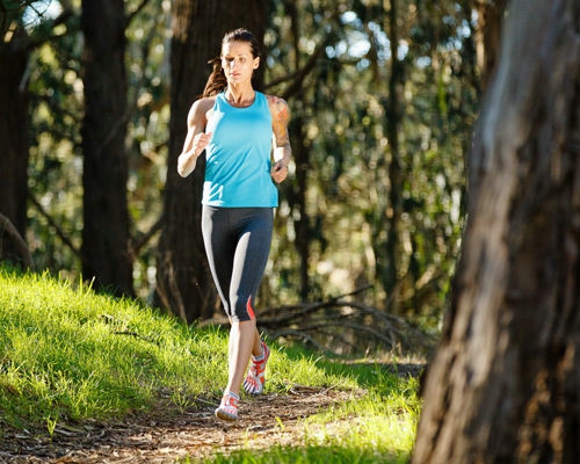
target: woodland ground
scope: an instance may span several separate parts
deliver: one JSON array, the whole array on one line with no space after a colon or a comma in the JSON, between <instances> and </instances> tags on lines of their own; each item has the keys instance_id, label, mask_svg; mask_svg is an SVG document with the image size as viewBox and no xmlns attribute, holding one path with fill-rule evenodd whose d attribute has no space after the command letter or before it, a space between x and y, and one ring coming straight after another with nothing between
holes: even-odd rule
<instances>
[{"instance_id":1,"label":"woodland ground","mask_svg":"<svg viewBox=\"0 0 580 464\"><path fill-rule=\"evenodd\" d=\"M0 462L13 464L28 463L88 463L138 463L159 464L171 463L189 458L192 462L208 458L219 452L226 453L239 449L265 450L273 446L299 446L303 442L305 430L302 420L364 392L344 392L306 387L295 387L287 394L269 394L244 400L240 409L241 420L233 423L221 422L212 414L217 400L202 402L196 408L177 414L165 410L161 407L152 415L130 417L117 422L100 423L89 421L78 424L58 425L51 438L45 431L41 433L4 428L0 434ZM418 375L424 366L416 364L397 366L398 375ZM340 430L342 423L324 425L327 434L333 430ZM316 432L310 426L307 432L311 435Z\"/></svg>"}]
</instances>

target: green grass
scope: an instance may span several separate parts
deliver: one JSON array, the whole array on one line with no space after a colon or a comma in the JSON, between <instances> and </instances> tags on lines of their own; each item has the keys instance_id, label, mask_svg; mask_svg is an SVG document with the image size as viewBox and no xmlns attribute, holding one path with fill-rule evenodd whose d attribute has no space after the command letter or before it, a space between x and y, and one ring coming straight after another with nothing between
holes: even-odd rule
<instances>
[{"instance_id":1,"label":"green grass","mask_svg":"<svg viewBox=\"0 0 580 464\"><path fill-rule=\"evenodd\" d=\"M168 414L194 408L200 400L217 401L227 380L227 330L188 327L174 318L162 315L131 300L121 300L96 294L89 288L55 280L47 275L23 274L0 270L0 425L43 428L51 435L58 423L91 419L103 421L120 419L129 414L150 412L163 403ZM369 462L404 462L412 447L419 408L415 381L387 373L383 366L333 362L296 348L276 347L270 361L267 391L283 394L295 384L345 391L365 391L365 395L352 395L353 399L304 420L302 438L291 446L276 446L264 451L256 450L249 439L248 447L227 456L217 454L212 462L260 463Z\"/></svg>"}]
</instances>

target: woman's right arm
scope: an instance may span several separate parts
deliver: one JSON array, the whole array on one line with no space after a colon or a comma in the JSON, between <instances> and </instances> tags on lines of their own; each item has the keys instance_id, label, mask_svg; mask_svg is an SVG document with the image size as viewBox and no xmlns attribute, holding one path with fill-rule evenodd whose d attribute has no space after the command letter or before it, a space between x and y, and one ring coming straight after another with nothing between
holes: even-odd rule
<instances>
[{"instance_id":1,"label":"woman's right arm","mask_svg":"<svg viewBox=\"0 0 580 464\"><path fill-rule=\"evenodd\" d=\"M206 134L204 131L207 121L207 114L213 106L213 98L203 98L193 103L188 114L187 123L188 130L182 151L177 160L177 171L181 177L186 177L194 171L197 159L205 149L211 138L211 133Z\"/></svg>"}]
</instances>

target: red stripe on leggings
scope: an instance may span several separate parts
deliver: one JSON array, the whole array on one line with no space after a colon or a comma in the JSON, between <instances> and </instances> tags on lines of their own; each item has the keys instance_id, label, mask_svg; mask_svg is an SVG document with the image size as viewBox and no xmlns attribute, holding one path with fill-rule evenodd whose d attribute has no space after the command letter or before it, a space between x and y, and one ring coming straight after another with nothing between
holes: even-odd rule
<instances>
[{"instance_id":1,"label":"red stripe on leggings","mask_svg":"<svg viewBox=\"0 0 580 464\"><path fill-rule=\"evenodd\" d=\"M254 311L252 307L252 301L251 303L252 298L251 295L248 299L247 303L246 308L251 320L253 320L255 319L255 315Z\"/></svg>"}]
</instances>

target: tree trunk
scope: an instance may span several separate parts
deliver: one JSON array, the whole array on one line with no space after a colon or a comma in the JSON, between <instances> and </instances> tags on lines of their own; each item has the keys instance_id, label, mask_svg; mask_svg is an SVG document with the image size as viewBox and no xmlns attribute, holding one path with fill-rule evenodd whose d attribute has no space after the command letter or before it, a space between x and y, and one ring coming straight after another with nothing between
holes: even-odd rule
<instances>
[{"instance_id":1,"label":"tree trunk","mask_svg":"<svg viewBox=\"0 0 580 464\"><path fill-rule=\"evenodd\" d=\"M132 258L129 251L129 218L126 188L128 173L128 159L125 147L127 119L127 87L125 65L125 25L124 2L120 0L83 0L81 21L85 37L84 74L85 114L82 132L83 140L82 144L84 159L83 184L84 190L82 247L83 277L87 279L95 278L96 288L109 290L116 294L133 295L132 272Z\"/></svg>"},{"instance_id":2,"label":"tree trunk","mask_svg":"<svg viewBox=\"0 0 580 464\"><path fill-rule=\"evenodd\" d=\"M292 142L292 154L296 168L296 187L292 195L293 208L298 210L299 216L295 223L296 234L295 245L299 260L299 294L302 302L308 301L311 290L309 267L310 269L310 246L313 232L307 206L307 193L308 175L310 171L310 152L305 143L303 112L301 110L291 118L288 128L290 138ZM300 43L301 25L296 2L284 1L284 12L290 20L291 40L293 51L293 66L295 70L301 69L300 50ZM304 100L299 89L297 99L302 102Z\"/></svg>"},{"instance_id":3,"label":"tree trunk","mask_svg":"<svg viewBox=\"0 0 580 464\"><path fill-rule=\"evenodd\" d=\"M213 2L198 0L174 0L173 5L173 34L171 56L171 106L170 139L167 179L164 194L164 222L159 244L157 260L157 271L156 304L164 307L187 322L212 316L217 304L217 292L214 288L206 258L201 235L201 194L204 171L203 157L199 160L196 170L188 179L181 179L176 172L177 158L181 151L187 130L186 123L187 115L191 105L202 91L211 70L208 60L219 55L223 35L228 30L246 26L258 39L263 38L266 26L268 1L264 0L247 1L242 8L236 0Z\"/></svg>"},{"instance_id":4,"label":"tree trunk","mask_svg":"<svg viewBox=\"0 0 580 464\"><path fill-rule=\"evenodd\" d=\"M470 157L476 183L472 187L468 222L462 255L454 281L454 291L441 342L426 378L425 397L412 463L495 463L580 462L580 292L580 10L577 0L513 0L507 17L497 71L487 96L480 123L481 134Z\"/></svg>"},{"instance_id":5,"label":"tree trunk","mask_svg":"<svg viewBox=\"0 0 580 464\"><path fill-rule=\"evenodd\" d=\"M29 145L28 94L26 78L26 71L29 57L28 44L28 38L23 30L17 30L12 39L6 42L0 42L0 105L1 109L0 126L0 212L8 218L21 236L25 238L26 226L26 213L28 155Z\"/></svg>"},{"instance_id":6,"label":"tree trunk","mask_svg":"<svg viewBox=\"0 0 580 464\"><path fill-rule=\"evenodd\" d=\"M296 178L297 186L294 197L299 213L299 218L296 222L295 226L296 230L296 236L295 240L299 258L300 296L302 302L307 302L311 288L309 276L310 248L310 243L312 239L312 228L310 224L310 219L307 208L307 199L306 197L310 159L308 147L304 144L305 137L303 133L303 129L305 125L302 114L293 117L289 127L289 132L294 140L292 152L296 167Z\"/></svg>"},{"instance_id":7,"label":"tree trunk","mask_svg":"<svg viewBox=\"0 0 580 464\"><path fill-rule=\"evenodd\" d=\"M487 87L496 68L501 40L501 27L508 0L492 0L490 1L480 1L475 3L475 7L478 15L478 26L476 38L478 61L478 66L481 71L481 81L484 89Z\"/></svg>"},{"instance_id":8,"label":"tree trunk","mask_svg":"<svg viewBox=\"0 0 580 464\"><path fill-rule=\"evenodd\" d=\"M391 62L391 74L389 80L389 94L387 110L387 124L386 131L389 142L391 159L388 166L389 188L389 204L385 213L387 220L387 234L385 246L385 254L386 262L381 265L381 275L383 286L389 302L389 312L399 313L399 284L400 248L399 231L402 212L401 197L402 187L401 160L399 140L400 122L400 106L399 102L402 73L402 64L398 57L399 48L398 13L398 5L397 0L390 0L390 5L388 11L388 29L390 34Z\"/></svg>"}]
</instances>

